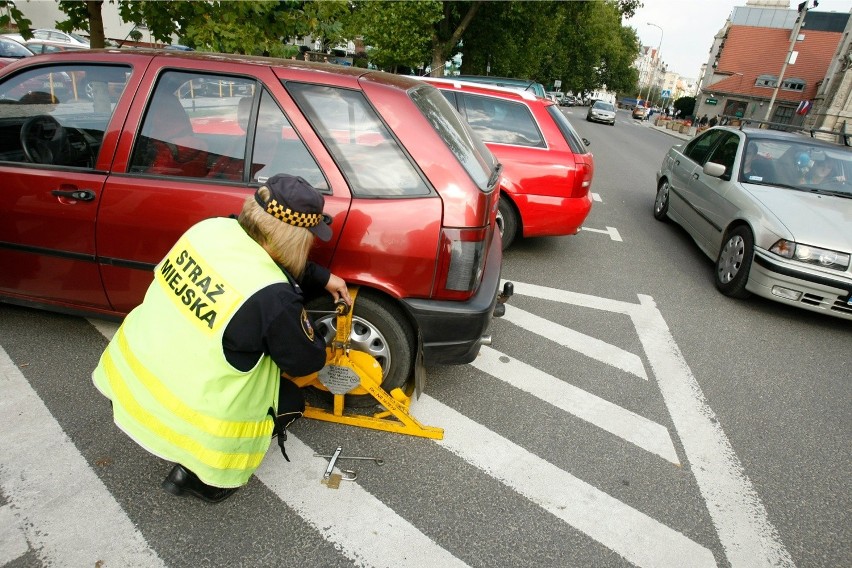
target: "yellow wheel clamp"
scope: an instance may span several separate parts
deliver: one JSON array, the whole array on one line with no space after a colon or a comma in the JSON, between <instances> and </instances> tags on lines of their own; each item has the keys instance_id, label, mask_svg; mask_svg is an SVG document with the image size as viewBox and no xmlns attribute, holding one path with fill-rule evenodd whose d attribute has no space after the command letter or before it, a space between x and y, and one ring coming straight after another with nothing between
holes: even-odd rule
<instances>
[{"instance_id":1,"label":"yellow wheel clamp","mask_svg":"<svg viewBox=\"0 0 852 568\"><path fill-rule=\"evenodd\" d=\"M408 413L412 398L396 387L389 394L381 387L382 369L376 360L368 353L350 349L350 338L357 286L349 289L352 300L351 308L341 301L336 304L337 327L335 340L327 347L327 365L316 374L291 379L300 387L311 386L333 393L333 410L306 405L304 417L396 433L443 440L443 428L422 425ZM344 413L344 396L370 394L385 410L371 415Z\"/></svg>"}]
</instances>

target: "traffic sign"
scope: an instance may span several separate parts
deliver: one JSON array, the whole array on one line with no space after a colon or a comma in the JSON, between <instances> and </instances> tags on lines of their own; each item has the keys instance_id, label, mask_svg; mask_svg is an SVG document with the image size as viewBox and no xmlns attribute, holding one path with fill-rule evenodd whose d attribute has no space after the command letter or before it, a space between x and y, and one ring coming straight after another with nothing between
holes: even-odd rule
<instances>
[{"instance_id":1,"label":"traffic sign","mask_svg":"<svg viewBox=\"0 0 852 568\"><path fill-rule=\"evenodd\" d=\"M666 99L671 98L671 90L667 89L661 91L661 97Z\"/></svg>"}]
</instances>

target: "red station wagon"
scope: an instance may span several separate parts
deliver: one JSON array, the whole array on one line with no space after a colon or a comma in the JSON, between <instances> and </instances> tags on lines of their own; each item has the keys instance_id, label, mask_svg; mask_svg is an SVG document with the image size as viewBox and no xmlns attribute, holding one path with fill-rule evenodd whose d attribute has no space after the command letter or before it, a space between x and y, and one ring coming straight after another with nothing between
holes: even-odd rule
<instances>
[{"instance_id":1,"label":"red station wagon","mask_svg":"<svg viewBox=\"0 0 852 568\"><path fill-rule=\"evenodd\" d=\"M585 148L589 143L578 135L556 103L527 91L448 79L422 78L440 89L503 165L498 222L502 234L504 250L519 236L527 237L573 235L577 233L591 210L592 202L590 190L594 172L593 155Z\"/></svg>"},{"instance_id":2,"label":"red station wagon","mask_svg":"<svg viewBox=\"0 0 852 568\"><path fill-rule=\"evenodd\" d=\"M243 200L276 172L301 176L323 193L334 236L330 242L317 245L311 257L361 289L356 302L352 337L355 348L369 351L383 367L385 389L401 386L411 375L420 349L426 363L462 364L475 358L494 311L501 266L501 245L495 227L500 169L494 157L434 87L411 78L353 68L273 59L176 52L103 50L69 52L31 57L4 68L0 81L0 301L76 313L121 317L142 301L154 267L184 230L202 219L239 213ZM316 325L329 339L335 335L333 316L324 315Z\"/></svg>"}]
</instances>

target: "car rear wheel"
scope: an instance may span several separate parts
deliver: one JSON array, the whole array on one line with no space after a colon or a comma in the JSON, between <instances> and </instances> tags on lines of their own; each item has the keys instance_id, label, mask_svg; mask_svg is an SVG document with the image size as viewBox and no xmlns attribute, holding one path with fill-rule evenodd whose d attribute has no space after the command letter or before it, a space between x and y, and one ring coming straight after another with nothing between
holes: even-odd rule
<instances>
[{"instance_id":1,"label":"car rear wheel","mask_svg":"<svg viewBox=\"0 0 852 568\"><path fill-rule=\"evenodd\" d=\"M415 333L401 309L385 298L363 290L356 296L350 339L352 349L365 352L373 356L382 368L382 387L387 393L398 387L403 387L412 375L416 348ZM337 333L336 316L332 314L324 314L315 319L315 329L330 345ZM374 405L376 400L368 395L347 395L346 400L347 406L362 407ZM334 309L330 296L325 296L310 303L307 309L329 311Z\"/></svg>"},{"instance_id":2,"label":"car rear wheel","mask_svg":"<svg viewBox=\"0 0 852 568\"><path fill-rule=\"evenodd\" d=\"M715 282L718 289L724 294L731 297L741 299L746 298L751 295L746 289L748 278L753 257L754 239L750 230L744 226L740 226L733 229L726 237L717 259L715 274Z\"/></svg>"},{"instance_id":3,"label":"car rear wheel","mask_svg":"<svg viewBox=\"0 0 852 568\"><path fill-rule=\"evenodd\" d=\"M506 250L516 238L519 222L518 215L513 206L506 197L502 196L499 199L496 223L501 235L502 241L502 249Z\"/></svg>"},{"instance_id":4,"label":"car rear wheel","mask_svg":"<svg viewBox=\"0 0 852 568\"><path fill-rule=\"evenodd\" d=\"M653 213L655 218L659 221L665 222L667 219L667 213L669 206L669 183L665 178L659 183L656 196Z\"/></svg>"}]
</instances>

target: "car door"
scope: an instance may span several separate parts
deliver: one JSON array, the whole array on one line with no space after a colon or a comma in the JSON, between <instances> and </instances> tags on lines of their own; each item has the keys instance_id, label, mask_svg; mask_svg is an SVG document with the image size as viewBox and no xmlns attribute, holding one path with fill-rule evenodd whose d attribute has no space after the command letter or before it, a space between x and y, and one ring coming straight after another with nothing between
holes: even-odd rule
<instances>
[{"instance_id":1,"label":"car door","mask_svg":"<svg viewBox=\"0 0 852 568\"><path fill-rule=\"evenodd\" d=\"M152 270L183 232L198 221L211 217L238 215L244 202L264 180L278 172L301 176L327 195L325 210L334 220L332 226L337 239L350 201L345 191L334 189L340 199L331 198L331 186L312 151L304 144L305 133L298 130L282 106L292 105L276 77L267 67L185 62L175 63L166 58L156 58L149 68L143 89L128 115L128 123L120 141L114 171L106 183L97 232L104 287L113 310L125 312L140 303L152 278ZM321 263L329 258L333 243L322 243L313 257ZM197 85L223 85L222 89L196 89ZM286 157L298 159L284 163Z\"/></svg>"},{"instance_id":2,"label":"car door","mask_svg":"<svg viewBox=\"0 0 852 568\"><path fill-rule=\"evenodd\" d=\"M705 162L721 138L723 131L717 130L711 130L694 139L683 148L682 152L674 151L673 161L671 166L670 193L670 208L682 223L688 232L693 233L697 230L698 221L694 207L694 195L692 191L692 183L697 177L704 176L702 169Z\"/></svg>"},{"instance_id":3,"label":"car door","mask_svg":"<svg viewBox=\"0 0 852 568\"><path fill-rule=\"evenodd\" d=\"M728 195L732 188L734 173L734 165L742 144L740 137L732 132L724 132L705 161L725 165L725 173L720 177L709 176L702 171L696 172L688 189L688 197L693 213L694 224L701 246L714 255L718 250L724 228L733 215L732 207L728 200Z\"/></svg>"},{"instance_id":4,"label":"car door","mask_svg":"<svg viewBox=\"0 0 852 568\"><path fill-rule=\"evenodd\" d=\"M0 195L0 293L24 301L28 299L69 307L80 306L96 310L109 308L96 261L95 223L111 154L111 145L105 138L110 122L121 118L121 105L102 96L90 99L85 96L85 85L97 85L96 91L104 94L106 81L131 82L131 66L68 63L27 67L3 78L0 84L0 174L3 180Z\"/></svg>"}]
</instances>

